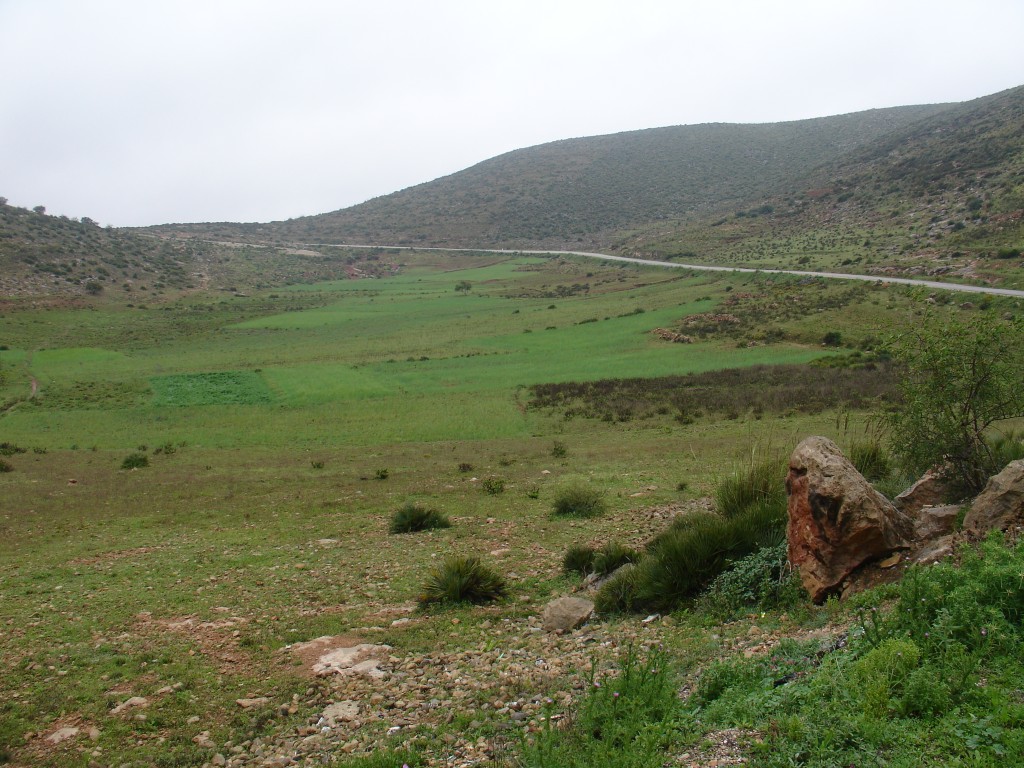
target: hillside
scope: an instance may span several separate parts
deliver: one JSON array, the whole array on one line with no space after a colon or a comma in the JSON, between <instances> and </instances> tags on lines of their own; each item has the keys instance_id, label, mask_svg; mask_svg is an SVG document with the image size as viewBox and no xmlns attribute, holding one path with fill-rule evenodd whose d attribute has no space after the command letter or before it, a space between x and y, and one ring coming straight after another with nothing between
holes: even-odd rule
<instances>
[{"instance_id":1,"label":"hillside","mask_svg":"<svg viewBox=\"0 0 1024 768\"><path fill-rule=\"evenodd\" d=\"M611 233L655 221L696 219L708 213L787 192L794 181L820 165L948 108L942 105L894 108L794 122L758 125L714 124L657 128L596 137L568 139L515 151L487 160L460 172L339 211L263 225L207 225L155 228L193 231L227 237L246 236L314 242L321 241L470 246L564 246L608 243Z\"/></svg>"}]
</instances>

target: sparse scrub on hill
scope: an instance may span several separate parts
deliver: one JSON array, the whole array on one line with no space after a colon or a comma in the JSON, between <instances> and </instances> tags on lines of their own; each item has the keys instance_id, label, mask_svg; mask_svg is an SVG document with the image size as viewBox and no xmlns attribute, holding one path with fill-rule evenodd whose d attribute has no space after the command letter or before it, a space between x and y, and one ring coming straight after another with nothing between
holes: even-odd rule
<instances>
[{"instance_id":1,"label":"sparse scrub on hill","mask_svg":"<svg viewBox=\"0 0 1024 768\"><path fill-rule=\"evenodd\" d=\"M451 527L451 523L448 517L437 510L420 505L409 501L393 513L389 527L390 533L395 534L411 533L429 530L442 529Z\"/></svg>"},{"instance_id":2,"label":"sparse scrub on hill","mask_svg":"<svg viewBox=\"0 0 1024 768\"><path fill-rule=\"evenodd\" d=\"M455 556L446 559L443 563L433 568L426 578L418 598L419 602L424 605L435 603L469 603L478 604L492 602L507 595L507 587L504 579L496 570L485 564L477 556Z\"/></svg>"},{"instance_id":3,"label":"sparse scrub on hill","mask_svg":"<svg viewBox=\"0 0 1024 768\"><path fill-rule=\"evenodd\" d=\"M553 513L557 516L583 518L592 517L602 514L605 510L606 506L602 492L598 490L578 482L573 484L564 486L557 490L553 504Z\"/></svg>"}]
</instances>

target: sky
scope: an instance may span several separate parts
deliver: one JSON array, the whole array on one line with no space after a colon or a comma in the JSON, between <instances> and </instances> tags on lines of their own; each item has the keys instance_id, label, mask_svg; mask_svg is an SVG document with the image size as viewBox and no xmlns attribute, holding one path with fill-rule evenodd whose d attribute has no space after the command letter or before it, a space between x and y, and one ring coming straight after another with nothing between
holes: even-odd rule
<instances>
[{"instance_id":1,"label":"sky","mask_svg":"<svg viewBox=\"0 0 1024 768\"><path fill-rule=\"evenodd\" d=\"M1024 2L1020 0L629 0L359 0L0 0L0 193L12 204L117 226L204 221L272 221L335 210L449 174L510 150L561 139L663 126L717 122L778 122L901 105L965 101L1024 84Z\"/></svg>"}]
</instances>

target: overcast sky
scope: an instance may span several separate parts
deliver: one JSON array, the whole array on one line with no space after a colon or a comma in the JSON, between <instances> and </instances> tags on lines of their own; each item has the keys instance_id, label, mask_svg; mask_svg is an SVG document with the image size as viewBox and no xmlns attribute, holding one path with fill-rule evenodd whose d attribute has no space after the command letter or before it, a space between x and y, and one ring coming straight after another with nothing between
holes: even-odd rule
<instances>
[{"instance_id":1,"label":"overcast sky","mask_svg":"<svg viewBox=\"0 0 1024 768\"><path fill-rule=\"evenodd\" d=\"M543 0L287 0L0 0L0 191L11 203L120 226L192 221L269 221L334 210L454 172L509 150L554 140L676 124L784 121L891 106L967 100L1024 84L1024 2L1020 0L898 0L847 2L836 0Z\"/></svg>"}]
</instances>

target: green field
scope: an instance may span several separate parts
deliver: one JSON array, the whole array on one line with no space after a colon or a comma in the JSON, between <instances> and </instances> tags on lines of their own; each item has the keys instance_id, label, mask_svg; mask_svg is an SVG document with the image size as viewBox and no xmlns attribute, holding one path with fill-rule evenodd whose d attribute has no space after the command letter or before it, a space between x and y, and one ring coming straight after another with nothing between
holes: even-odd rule
<instances>
[{"instance_id":1,"label":"green field","mask_svg":"<svg viewBox=\"0 0 1024 768\"><path fill-rule=\"evenodd\" d=\"M751 646L750 631L802 632L840 618L838 606L743 619L718 627L682 612L652 623L630 615L593 623L586 642L536 632L537 615L550 597L572 591L578 583L561 572L561 557L569 545L621 539L640 547L677 512L703 508L717 481L755 455L782 455L807 434L827 434L847 444L863 437L865 413L805 412L794 402L763 413L741 408L722 417L708 407L683 419L665 410L646 417L584 418L532 407L530 385L624 377L647 377L868 354L873 338L914 305L905 292L756 276L692 275L560 259L405 254L390 278L289 285L249 296L198 293L146 308L111 302L82 307L23 308L0 317L0 439L10 471L0 475L0 762L21 766L204 765L218 754L256 757L256 744L284 744L315 722L326 703L358 695L304 675L284 647L330 633L390 644L394 658L429 677L449 673L462 699L408 710L389 737L400 710L360 699L367 717L322 750L338 764L386 746L414 749L413 765L446 765L480 758L481 743L518 753L520 735L541 727L545 696L562 712L578 701L591 664L612 665L631 643L662 645L693 668ZM495 607L413 611L424 575L441 554L477 554L499 566L510 582L510 597ZM387 536L390 513L411 499L448 513L453 528L412 536ZM586 522L551 517L552 498L569 482L598 489L610 510ZM736 315L737 325L689 343L669 343L650 332L707 313ZM431 697L395 676L386 696L426 702ZM501 705L522 700L529 718L509 733ZM700 756L705 733L696 728L677 734L679 746ZM146 697L150 706L128 717L111 711L132 696ZM121 461L132 452L146 455L148 467L123 471ZM822 336L841 329L844 346L824 348ZM267 705L241 710L235 699L263 696ZM49 741L61 728L80 728L68 741ZM501 480L503 492L485 492L486 480Z\"/></svg>"}]
</instances>

